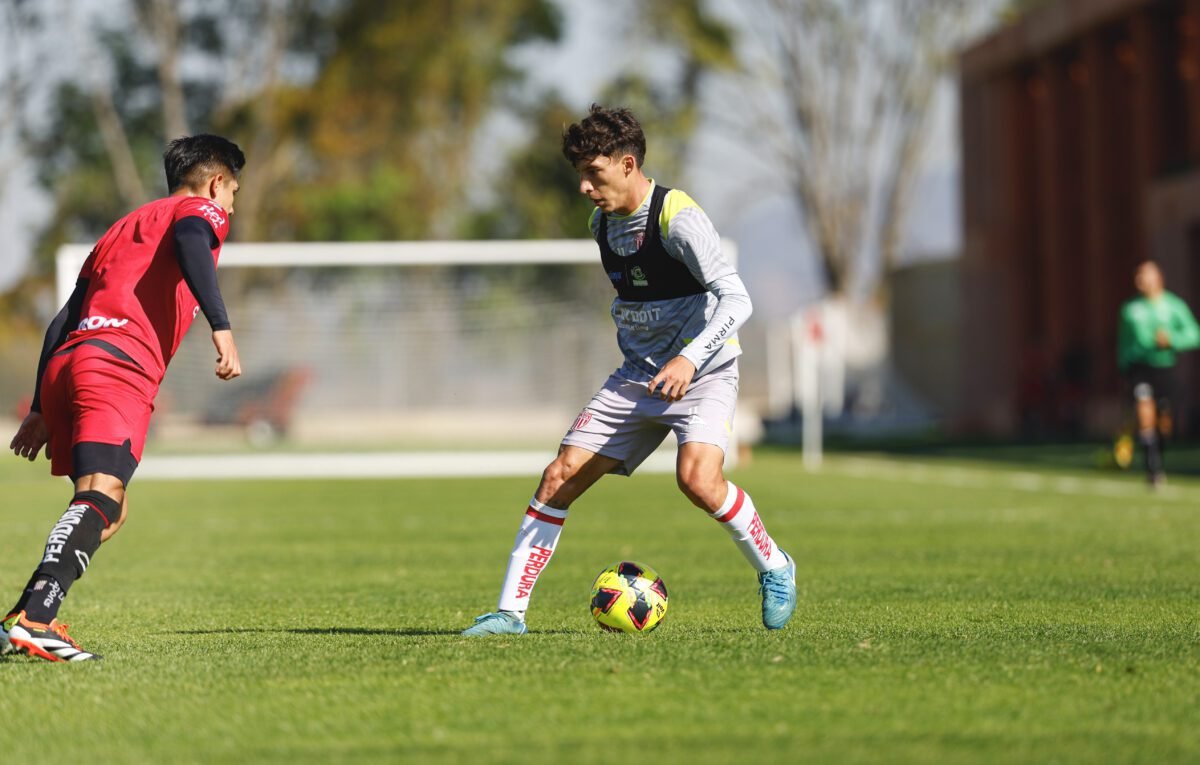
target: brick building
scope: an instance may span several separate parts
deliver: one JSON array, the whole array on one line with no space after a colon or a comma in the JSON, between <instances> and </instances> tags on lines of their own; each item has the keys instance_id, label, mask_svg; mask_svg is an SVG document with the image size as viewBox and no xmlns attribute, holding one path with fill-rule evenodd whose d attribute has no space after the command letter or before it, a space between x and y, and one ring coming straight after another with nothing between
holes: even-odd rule
<instances>
[{"instance_id":1,"label":"brick building","mask_svg":"<svg viewBox=\"0 0 1200 765\"><path fill-rule=\"evenodd\" d=\"M1133 294L1132 273L1138 261L1151 256L1162 264L1168 287L1200 311L1200 0L1056 0L973 46L961 56L964 222L961 422L966 428L996 434L1109 434L1121 421L1125 393L1114 361L1118 306ZM1181 415L1191 436L1200 435L1200 360L1190 353L1181 363Z\"/></svg>"}]
</instances>

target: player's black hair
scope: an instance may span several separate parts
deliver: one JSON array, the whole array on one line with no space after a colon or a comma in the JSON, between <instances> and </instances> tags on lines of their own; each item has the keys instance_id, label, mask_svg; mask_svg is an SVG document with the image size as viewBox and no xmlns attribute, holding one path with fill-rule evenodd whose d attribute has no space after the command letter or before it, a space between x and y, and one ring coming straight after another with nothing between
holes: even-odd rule
<instances>
[{"instance_id":1,"label":"player's black hair","mask_svg":"<svg viewBox=\"0 0 1200 765\"><path fill-rule=\"evenodd\" d=\"M169 143L163 155L168 190L172 193L183 187L194 187L213 174L224 171L236 178L245 164L245 156L236 144L220 136L208 134L179 137Z\"/></svg>"},{"instance_id":2,"label":"player's black hair","mask_svg":"<svg viewBox=\"0 0 1200 765\"><path fill-rule=\"evenodd\" d=\"M564 130L562 138L562 150L564 157L576 167L582 162L589 162L597 156L632 155L640 168L643 164L646 151L646 141L641 125L628 108L607 109L597 104L590 106L589 115L579 122L570 125Z\"/></svg>"}]
</instances>

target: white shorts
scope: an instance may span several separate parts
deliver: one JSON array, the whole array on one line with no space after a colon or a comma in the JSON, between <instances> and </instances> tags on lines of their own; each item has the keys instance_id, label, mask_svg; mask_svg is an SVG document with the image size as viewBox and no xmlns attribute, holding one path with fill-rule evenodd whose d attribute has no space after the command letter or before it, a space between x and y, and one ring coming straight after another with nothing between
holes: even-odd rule
<instances>
[{"instance_id":1,"label":"white shorts","mask_svg":"<svg viewBox=\"0 0 1200 765\"><path fill-rule=\"evenodd\" d=\"M621 461L611 473L629 476L661 444L668 432L674 431L679 444L693 442L714 444L726 452L731 433L737 398L739 374L736 359L692 382L683 398L675 403L647 393L647 384L631 382L612 375L579 415L562 440L562 444L581 448Z\"/></svg>"}]
</instances>

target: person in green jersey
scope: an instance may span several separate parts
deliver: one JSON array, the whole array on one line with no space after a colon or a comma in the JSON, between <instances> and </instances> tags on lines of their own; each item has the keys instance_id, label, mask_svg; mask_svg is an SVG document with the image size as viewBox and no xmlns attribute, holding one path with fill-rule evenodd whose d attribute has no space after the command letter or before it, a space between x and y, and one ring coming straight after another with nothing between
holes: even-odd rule
<instances>
[{"instance_id":1,"label":"person in green jersey","mask_svg":"<svg viewBox=\"0 0 1200 765\"><path fill-rule=\"evenodd\" d=\"M1147 478L1151 485L1161 484L1165 477L1162 442L1171 432L1170 405L1173 383L1173 372L1179 352L1200 347L1200 328L1187 305L1182 299L1165 289L1161 270L1154 261L1147 260L1138 265L1135 275L1135 285L1140 295L1127 302L1121 307L1118 336L1118 365L1128 381L1135 405L1137 436L1144 453Z\"/></svg>"}]
</instances>

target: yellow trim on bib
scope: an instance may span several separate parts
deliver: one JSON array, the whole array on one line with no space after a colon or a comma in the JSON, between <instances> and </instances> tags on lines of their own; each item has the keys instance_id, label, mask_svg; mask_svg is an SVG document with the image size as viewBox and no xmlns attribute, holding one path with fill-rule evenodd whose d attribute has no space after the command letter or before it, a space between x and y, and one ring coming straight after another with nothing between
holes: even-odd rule
<instances>
[{"instance_id":1,"label":"yellow trim on bib","mask_svg":"<svg viewBox=\"0 0 1200 765\"><path fill-rule=\"evenodd\" d=\"M677 189L672 189L666 196L660 216L660 227L664 241L669 237L669 228L670 220L680 211L687 208L694 207L703 211L697 203L684 191Z\"/></svg>"}]
</instances>

